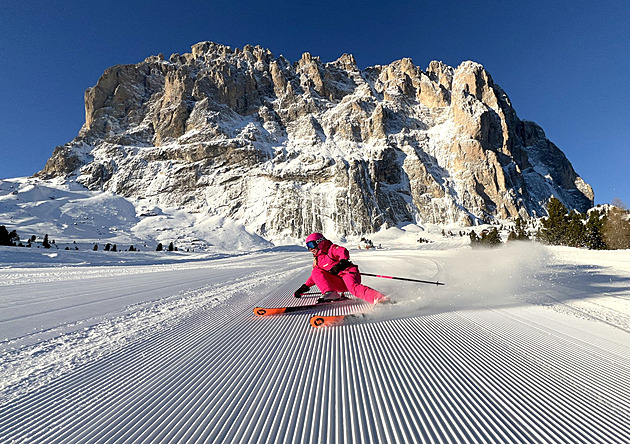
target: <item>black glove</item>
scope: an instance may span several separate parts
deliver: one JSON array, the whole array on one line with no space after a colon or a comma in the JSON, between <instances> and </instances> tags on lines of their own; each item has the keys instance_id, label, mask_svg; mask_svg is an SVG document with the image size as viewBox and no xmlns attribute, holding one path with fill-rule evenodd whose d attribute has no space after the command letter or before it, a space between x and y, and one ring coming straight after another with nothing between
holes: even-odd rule
<instances>
[{"instance_id":1,"label":"black glove","mask_svg":"<svg viewBox=\"0 0 630 444\"><path fill-rule=\"evenodd\" d=\"M348 260L344 259L342 259L328 271L333 275L337 275L342 271L354 265L353 263Z\"/></svg>"},{"instance_id":2,"label":"black glove","mask_svg":"<svg viewBox=\"0 0 630 444\"><path fill-rule=\"evenodd\" d=\"M310 287L303 284L303 285L297 289L293 296L297 298L300 298L302 294L303 294L309 291Z\"/></svg>"}]
</instances>

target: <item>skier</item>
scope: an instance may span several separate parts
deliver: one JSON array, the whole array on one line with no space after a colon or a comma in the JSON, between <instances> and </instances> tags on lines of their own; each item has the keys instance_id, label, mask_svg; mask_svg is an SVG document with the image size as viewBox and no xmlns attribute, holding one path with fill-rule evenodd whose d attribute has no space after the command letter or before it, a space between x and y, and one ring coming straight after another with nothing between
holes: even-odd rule
<instances>
[{"instance_id":1,"label":"skier","mask_svg":"<svg viewBox=\"0 0 630 444\"><path fill-rule=\"evenodd\" d=\"M361 284L361 277L358 267L349 260L349 253L347 249L337 245L328 240L320 233L313 233L306 238L306 245L314 258L312 272L307 281L294 293L294 297L298 298L309 290L311 286L316 285L323 295L320 301L328 301L340 298L339 292L349 291L354 296L373 304L387 300L386 296L371 288Z\"/></svg>"}]
</instances>

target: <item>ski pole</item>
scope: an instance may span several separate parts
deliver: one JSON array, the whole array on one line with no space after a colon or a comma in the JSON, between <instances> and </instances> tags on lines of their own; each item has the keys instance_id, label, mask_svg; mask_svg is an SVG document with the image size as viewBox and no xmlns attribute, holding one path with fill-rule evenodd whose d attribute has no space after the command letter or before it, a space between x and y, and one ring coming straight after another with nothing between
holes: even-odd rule
<instances>
[{"instance_id":1,"label":"ski pole","mask_svg":"<svg viewBox=\"0 0 630 444\"><path fill-rule=\"evenodd\" d=\"M425 283L438 285L445 285L444 283L438 282L414 279L409 278L397 277L381 275L366 273L361 272L360 274L363 276L368 276L382 278L397 280L409 281L414 282Z\"/></svg>"}]
</instances>

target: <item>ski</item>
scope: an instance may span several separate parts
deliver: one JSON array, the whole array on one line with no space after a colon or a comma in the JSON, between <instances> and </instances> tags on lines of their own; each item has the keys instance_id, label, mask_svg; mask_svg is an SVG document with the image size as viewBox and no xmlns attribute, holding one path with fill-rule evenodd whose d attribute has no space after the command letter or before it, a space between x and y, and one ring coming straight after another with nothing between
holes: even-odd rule
<instances>
[{"instance_id":1,"label":"ski","mask_svg":"<svg viewBox=\"0 0 630 444\"><path fill-rule=\"evenodd\" d=\"M334 325L342 322L346 319L355 316L353 315L333 315L329 316L315 315L310 318L310 325L315 328Z\"/></svg>"},{"instance_id":2,"label":"ski","mask_svg":"<svg viewBox=\"0 0 630 444\"><path fill-rule=\"evenodd\" d=\"M310 325L315 328L326 327L342 323L345 321L352 319L358 319L365 318L371 310L376 307L373 306L364 311L350 314L342 315L315 315L311 316L310 321ZM385 304L383 305L396 304L395 300L387 299L383 300L376 305Z\"/></svg>"},{"instance_id":3,"label":"ski","mask_svg":"<svg viewBox=\"0 0 630 444\"><path fill-rule=\"evenodd\" d=\"M335 303L345 301L350 299L346 296L339 298L327 301L311 304L298 306L278 307L264 308L266 307L256 307L252 310L256 316L267 316L294 312L307 310L327 305L331 303Z\"/></svg>"}]
</instances>

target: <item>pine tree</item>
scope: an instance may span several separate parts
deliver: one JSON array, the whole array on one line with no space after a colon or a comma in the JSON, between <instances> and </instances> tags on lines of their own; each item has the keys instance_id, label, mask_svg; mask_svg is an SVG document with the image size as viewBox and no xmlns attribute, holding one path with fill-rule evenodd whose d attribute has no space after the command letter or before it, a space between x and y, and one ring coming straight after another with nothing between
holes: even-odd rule
<instances>
[{"instance_id":1,"label":"pine tree","mask_svg":"<svg viewBox=\"0 0 630 444\"><path fill-rule=\"evenodd\" d=\"M527 224L519 217L515 219L515 226L510 232L508 236L508 241L516 241L514 240L523 241L529 241L530 239L529 235L526 229Z\"/></svg>"},{"instance_id":2,"label":"pine tree","mask_svg":"<svg viewBox=\"0 0 630 444\"><path fill-rule=\"evenodd\" d=\"M163 251L163 247L162 243L158 243L156 250L157 251Z\"/></svg>"},{"instance_id":3,"label":"pine tree","mask_svg":"<svg viewBox=\"0 0 630 444\"><path fill-rule=\"evenodd\" d=\"M6 246L10 245L9 242L9 233L5 226L1 224L0 229L0 245Z\"/></svg>"},{"instance_id":4,"label":"pine tree","mask_svg":"<svg viewBox=\"0 0 630 444\"><path fill-rule=\"evenodd\" d=\"M474 247L479 246L480 240L480 239L474 230L472 230L469 235L469 236L471 240L471 246Z\"/></svg>"},{"instance_id":5,"label":"pine tree","mask_svg":"<svg viewBox=\"0 0 630 444\"><path fill-rule=\"evenodd\" d=\"M15 242L19 242L19 237L16 230L9 232L3 224L0 228L0 245L7 246L16 246Z\"/></svg>"},{"instance_id":6,"label":"pine tree","mask_svg":"<svg viewBox=\"0 0 630 444\"><path fill-rule=\"evenodd\" d=\"M586 229L581 215L577 213L573 213L571 217L570 221L567 226L565 237L566 245L573 247L582 247L586 246Z\"/></svg>"},{"instance_id":7,"label":"pine tree","mask_svg":"<svg viewBox=\"0 0 630 444\"><path fill-rule=\"evenodd\" d=\"M51 248L51 244L49 242L48 234L45 234L43 241L42 246L47 249Z\"/></svg>"},{"instance_id":8,"label":"pine tree","mask_svg":"<svg viewBox=\"0 0 630 444\"><path fill-rule=\"evenodd\" d=\"M567 214L567 208L556 198L552 197L549 202L548 207L548 217L544 218L542 222L542 227L539 232L539 236L540 240L551 245L566 245L566 232L568 227L569 221Z\"/></svg>"},{"instance_id":9,"label":"pine tree","mask_svg":"<svg viewBox=\"0 0 630 444\"><path fill-rule=\"evenodd\" d=\"M530 240L529 236L526 229L526 225L522 218L518 217L515 221L515 230L516 240Z\"/></svg>"},{"instance_id":10,"label":"pine tree","mask_svg":"<svg viewBox=\"0 0 630 444\"><path fill-rule=\"evenodd\" d=\"M170 242L169 246L168 247L168 251L170 252L174 251L174 247L173 242Z\"/></svg>"},{"instance_id":11,"label":"pine tree","mask_svg":"<svg viewBox=\"0 0 630 444\"><path fill-rule=\"evenodd\" d=\"M486 234L482 235L481 242L484 246L493 247L500 245L502 243L501 239L500 234L496 227L494 227Z\"/></svg>"},{"instance_id":12,"label":"pine tree","mask_svg":"<svg viewBox=\"0 0 630 444\"><path fill-rule=\"evenodd\" d=\"M590 249L598 249L596 250L606 249L606 244L604 239L602 230L606 219L606 216L598 210L591 210L586 226L586 247Z\"/></svg>"}]
</instances>

